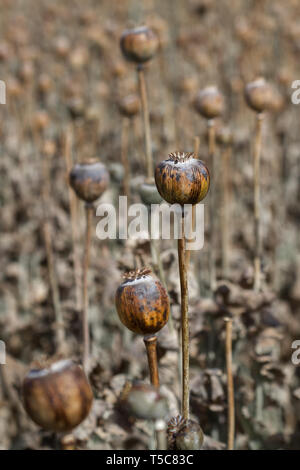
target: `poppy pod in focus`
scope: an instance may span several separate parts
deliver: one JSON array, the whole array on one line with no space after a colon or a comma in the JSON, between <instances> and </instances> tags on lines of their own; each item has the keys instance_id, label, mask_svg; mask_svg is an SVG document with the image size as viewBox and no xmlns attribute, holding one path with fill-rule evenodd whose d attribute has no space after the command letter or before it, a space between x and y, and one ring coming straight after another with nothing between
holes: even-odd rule
<instances>
[{"instance_id":1,"label":"poppy pod in focus","mask_svg":"<svg viewBox=\"0 0 300 470\"><path fill-rule=\"evenodd\" d=\"M33 421L44 429L56 432L63 432L70 431L81 423L88 416L93 400L93 394L86 376L81 367L70 360L60 360L44 367L40 367L30 370L23 382L23 397L25 410Z\"/></svg>"},{"instance_id":2,"label":"poppy pod in focus","mask_svg":"<svg viewBox=\"0 0 300 470\"><path fill-rule=\"evenodd\" d=\"M214 86L210 86L200 91L196 97L194 104L196 109L201 115L207 119L213 119L219 117L223 113L224 109L224 99L222 95L218 89Z\"/></svg>"},{"instance_id":3,"label":"poppy pod in focus","mask_svg":"<svg viewBox=\"0 0 300 470\"><path fill-rule=\"evenodd\" d=\"M210 178L208 169L204 163L200 160L196 159L193 153L176 152L170 154L168 159L163 161L158 164L155 170L155 180L158 191L164 200L171 204L197 204L205 197L208 191L210 183Z\"/></svg>"},{"instance_id":4,"label":"poppy pod in focus","mask_svg":"<svg viewBox=\"0 0 300 470\"><path fill-rule=\"evenodd\" d=\"M245 88L245 98L248 105L251 109L259 113L260 113L266 110L270 107L273 100L274 93L271 86L266 82L264 78L258 78L252 82L248 83Z\"/></svg>"},{"instance_id":5,"label":"poppy pod in focus","mask_svg":"<svg viewBox=\"0 0 300 470\"><path fill-rule=\"evenodd\" d=\"M85 162L77 164L73 167L70 173L69 180L71 186L74 190L78 197L88 203L92 203L100 197L107 188L109 183L109 174L105 166L96 159L91 159Z\"/></svg>"},{"instance_id":6,"label":"poppy pod in focus","mask_svg":"<svg viewBox=\"0 0 300 470\"><path fill-rule=\"evenodd\" d=\"M124 31L121 37L120 42L121 49L123 54L127 60L137 63L142 63L146 62L152 58L158 50L159 44L159 40L155 32L146 26L144 26Z\"/></svg>"},{"instance_id":7,"label":"poppy pod in focus","mask_svg":"<svg viewBox=\"0 0 300 470\"><path fill-rule=\"evenodd\" d=\"M153 274L151 270L145 268L139 270L130 272L124 275L124 280L117 290L115 300L118 314L121 321L127 328L135 333L143 335L151 335L156 333L164 327L168 321L170 309L169 298L166 290L158 279Z\"/></svg>"}]
</instances>

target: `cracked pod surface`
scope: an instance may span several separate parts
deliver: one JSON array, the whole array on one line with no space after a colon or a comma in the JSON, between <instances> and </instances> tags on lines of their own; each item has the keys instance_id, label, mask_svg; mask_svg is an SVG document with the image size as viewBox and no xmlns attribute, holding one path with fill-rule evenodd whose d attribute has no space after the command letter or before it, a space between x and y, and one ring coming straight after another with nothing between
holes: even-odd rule
<instances>
[{"instance_id":1,"label":"cracked pod surface","mask_svg":"<svg viewBox=\"0 0 300 470\"><path fill-rule=\"evenodd\" d=\"M150 335L154 334L163 328L167 322L169 317L170 307L169 297L165 289L161 283L152 273L150 269L143 269L131 272L125 274L125 279L117 289L115 298L117 311L121 321L127 328L135 333L143 335Z\"/></svg>"},{"instance_id":2,"label":"cracked pod surface","mask_svg":"<svg viewBox=\"0 0 300 470\"><path fill-rule=\"evenodd\" d=\"M193 153L177 152L170 154L168 159L161 162L156 166L155 173L155 180L158 191L164 200L171 204L197 204L205 197L209 189L210 181L210 177L208 169L202 161L195 158Z\"/></svg>"}]
</instances>

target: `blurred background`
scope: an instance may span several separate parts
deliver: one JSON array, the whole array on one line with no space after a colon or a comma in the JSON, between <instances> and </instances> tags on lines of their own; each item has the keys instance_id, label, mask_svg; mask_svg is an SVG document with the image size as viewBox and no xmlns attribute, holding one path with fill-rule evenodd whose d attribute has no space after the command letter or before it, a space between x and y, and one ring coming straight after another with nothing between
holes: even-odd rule
<instances>
[{"instance_id":1,"label":"blurred background","mask_svg":"<svg viewBox=\"0 0 300 470\"><path fill-rule=\"evenodd\" d=\"M225 100L225 113L217 123L217 128L230 127L233 138L228 166L229 182L229 273L224 279L221 260L222 227L221 222L223 168L221 164L223 148L218 144L210 194L214 194L215 253L218 283L212 293L209 282L210 225L207 212L205 245L202 251L192 254L189 274L191 337L191 412L200 422L212 448L223 448L226 441L227 411L223 316L232 315L236 409L236 447L240 449L299 449L300 393L299 369L291 362L291 342L300 337L300 268L299 239L300 207L299 108L291 103L292 81L299 79L300 5L297 0L177 0L67 1L0 0L0 79L6 83L6 105L0 105L0 193L1 215L0 257L0 339L6 342L7 366L1 366L0 413L0 448L52 448L52 436L33 425L25 415L20 398L20 384L31 363L42 356L53 356L57 351L57 328L65 330L64 355L80 358L80 290L81 262L85 222L82 204L74 200L68 185L68 172L73 163L96 156L108 167L112 184L100 200L117 204L118 196L123 194L124 170L121 159L125 122L127 131L131 181L131 201L140 202L139 186L145 179L144 133L141 113L129 120L120 113L120 100L131 94L138 94L136 67L123 59L119 45L120 36L126 28L145 24L157 32L160 40L159 53L145 68L155 163L177 150L193 151L196 136L200 137L199 157L210 167L207 145L207 123L195 110L193 103L198 90L210 85L217 85ZM156 267L149 241L98 241L94 229L89 286L93 362L90 377L96 399L90 418L75 432L80 447L95 449L146 449L150 431L144 422L132 422L118 409L118 399L127 379L148 377L146 358L141 338L129 335L119 321L114 304L114 295L123 272L141 265ZM259 294L253 292L253 181L252 158L256 114L247 107L244 98L245 84L262 75L274 88L274 105L264 118L260 175L263 254L262 258L263 288ZM167 327L159 334L160 374L174 413L178 410L179 391L177 367L180 296L176 243L164 240L160 245L161 260L172 305L173 330Z\"/></svg>"}]
</instances>

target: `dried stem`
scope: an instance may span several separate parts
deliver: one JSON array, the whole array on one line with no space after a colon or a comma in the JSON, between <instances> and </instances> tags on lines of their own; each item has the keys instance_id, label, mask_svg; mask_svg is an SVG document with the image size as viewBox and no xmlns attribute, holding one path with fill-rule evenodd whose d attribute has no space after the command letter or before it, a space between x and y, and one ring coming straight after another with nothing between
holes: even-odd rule
<instances>
[{"instance_id":1,"label":"dried stem","mask_svg":"<svg viewBox=\"0 0 300 470\"><path fill-rule=\"evenodd\" d=\"M93 208L93 204L85 204L86 221L86 225L85 246L84 252L83 273L83 303L82 320L83 342L83 365L85 370L89 369L88 368L89 356L90 347L89 342L89 330L88 307L89 302L88 293L88 274L90 258L91 234L92 224Z\"/></svg>"},{"instance_id":2,"label":"dried stem","mask_svg":"<svg viewBox=\"0 0 300 470\"><path fill-rule=\"evenodd\" d=\"M167 446L166 429L165 421L162 419L158 419L160 420L156 420L155 425L155 429L157 445L157 450L167 450Z\"/></svg>"},{"instance_id":3,"label":"dried stem","mask_svg":"<svg viewBox=\"0 0 300 470\"><path fill-rule=\"evenodd\" d=\"M262 135L262 131L263 113L257 113L256 120L256 131L254 147L253 163L254 179L254 232L255 238L254 261L254 289L259 292L261 285L261 247L260 224L260 161L261 153Z\"/></svg>"},{"instance_id":4,"label":"dried stem","mask_svg":"<svg viewBox=\"0 0 300 470\"><path fill-rule=\"evenodd\" d=\"M222 265L223 277L228 277L229 271L229 222L228 218L229 198L229 170L231 150L231 146L229 145L223 149L222 154L222 186L223 198L222 215L221 219L222 227L221 231L222 235Z\"/></svg>"},{"instance_id":5,"label":"dried stem","mask_svg":"<svg viewBox=\"0 0 300 470\"><path fill-rule=\"evenodd\" d=\"M157 339L156 335L155 335L148 337L144 337L144 341L146 348L147 353L151 384L156 387L159 387L159 375L158 371L157 350Z\"/></svg>"},{"instance_id":6,"label":"dried stem","mask_svg":"<svg viewBox=\"0 0 300 470\"><path fill-rule=\"evenodd\" d=\"M188 289L187 274L186 263L185 244L184 221L184 212L182 218L182 236L178 240L178 251L179 267L181 291L181 322L182 344L182 414L185 419L189 419L189 331L188 308Z\"/></svg>"},{"instance_id":7,"label":"dried stem","mask_svg":"<svg viewBox=\"0 0 300 470\"><path fill-rule=\"evenodd\" d=\"M73 265L74 271L75 289L76 307L77 311L82 311L82 277L81 279L82 271L81 266L79 249L78 226L78 200L75 194L71 188L69 184L68 186L69 204L70 208L71 224L72 239L73 253ZM71 160L72 138L72 128L67 128L65 136L65 147L64 152L66 167L67 179L71 169L72 165Z\"/></svg>"},{"instance_id":8,"label":"dried stem","mask_svg":"<svg viewBox=\"0 0 300 470\"><path fill-rule=\"evenodd\" d=\"M234 388L232 368L232 318L225 318L226 326L226 357L227 379L227 384L228 406L228 450L233 450L234 448L235 420L235 415L234 392Z\"/></svg>"},{"instance_id":9,"label":"dried stem","mask_svg":"<svg viewBox=\"0 0 300 470\"><path fill-rule=\"evenodd\" d=\"M146 150L147 172L147 177L152 179L153 175L153 163L152 146L150 125L149 110L147 96L145 80L144 70L142 65L139 65L137 69L142 108L143 114L144 123L145 143Z\"/></svg>"},{"instance_id":10,"label":"dried stem","mask_svg":"<svg viewBox=\"0 0 300 470\"><path fill-rule=\"evenodd\" d=\"M65 336L63 318L62 313L57 279L51 236L51 226L47 214L49 213L50 197L50 185L49 164L47 156L42 156L42 177L43 181L42 188L42 195L44 219L42 226L47 262L49 281L52 295L52 299L55 318L55 322L56 348L58 352L62 351L64 347Z\"/></svg>"},{"instance_id":11,"label":"dried stem","mask_svg":"<svg viewBox=\"0 0 300 470\"><path fill-rule=\"evenodd\" d=\"M216 249L215 230L214 217L215 219L215 191L211 190L209 198L209 208L210 230L210 248L209 253L210 275L210 287L211 291L214 291L216 284L216 266L215 253ZM215 178L215 125L214 120L208 120L208 148L210 160L212 177Z\"/></svg>"},{"instance_id":12,"label":"dried stem","mask_svg":"<svg viewBox=\"0 0 300 470\"><path fill-rule=\"evenodd\" d=\"M191 235L192 233L195 228L196 210L196 205L193 205L192 208L192 217L190 234L189 239L190 241ZM200 138L197 136L195 136L194 141L194 153L195 157L198 157L200 145ZM189 267L191 253L191 250L186 250L186 262L187 270Z\"/></svg>"},{"instance_id":13,"label":"dried stem","mask_svg":"<svg viewBox=\"0 0 300 470\"><path fill-rule=\"evenodd\" d=\"M128 138L129 122L128 118L124 117L122 121L121 144L121 157L124 170L124 182L123 186L124 190L124 194L127 198L128 202L129 205L130 201L130 176L128 156Z\"/></svg>"}]
</instances>

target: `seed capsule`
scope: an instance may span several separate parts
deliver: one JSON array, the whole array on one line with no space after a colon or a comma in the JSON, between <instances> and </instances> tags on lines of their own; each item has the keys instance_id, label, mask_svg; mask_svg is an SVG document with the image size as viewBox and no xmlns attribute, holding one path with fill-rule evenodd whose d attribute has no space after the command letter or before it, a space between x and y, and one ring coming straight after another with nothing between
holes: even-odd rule
<instances>
[{"instance_id":1,"label":"seed capsule","mask_svg":"<svg viewBox=\"0 0 300 470\"><path fill-rule=\"evenodd\" d=\"M200 91L196 97L194 104L196 109L201 115L207 119L213 119L220 116L224 110L224 100L222 95L218 89L214 86L210 86Z\"/></svg>"},{"instance_id":2,"label":"seed capsule","mask_svg":"<svg viewBox=\"0 0 300 470\"><path fill-rule=\"evenodd\" d=\"M71 186L74 190L78 197L88 203L91 203L100 197L107 188L109 183L109 174L104 165L95 159L90 159L90 160L75 165L70 173L69 180Z\"/></svg>"},{"instance_id":3,"label":"seed capsule","mask_svg":"<svg viewBox=\"0 0 300 470\"><path fill-rule=\"evenodd\" d=\"M129 412L139 419L145 419L149 420L162 419L164 418L168 411L168 404L167 399L157 388L152 386L152 385L142 383L138 384L134 384L131 388L129 392L127 397L127 401Z\"/></svg>"},{"instance_id":4,"label":"seed capsule","mask_svg":"<svg viewBox=\"0 0 300 470\"><path fill-rule=\"evenodd\" d=\"M186 420L180 415L172 418L168 423L167 433L168 441L168 448L171 450L199 450L203 444L204 436L203 432L199 424L192 420Z\"/></svg>"},{"instance_id":5,"label":"seed capsule","mask_svg":"<svg viewBox=\"0 0 300 470\"><path fill-rule=\"evenodd\" d=\"M42 428L56 432L63 432L70 431L81 423L88 416L93 400L93 394L88 381L81 367L70 360L60 360L48 366L34 369L31 370L24 379L23 386L24 407L31 419Z\"/></svg>"},{"instance_id":6,"label":"seed capsule","mask_svg":"<svg viewBox=\"0 0 300 470\"><path fill-rule=\"evenodd\" d=\"M155 204L159 204L163 201L156 187L154 179L151 178L140 185L139 189L139 193L143 204L148 205Z\"/></svg>"},{"instance_id":7,"label":"seed capsule","mask_svg":"<svg viewBox=\"0 0 300 470\"><path fill-rule=\"evenodd\" d=\"M163 161L158 164L155 170L155 180L158 191L164 200L171 204L197 204L205 197L208 191L210 183L210 178L208 169L203 162L195 158L193 153L177 152L170 154L168 159Z\"/></svg>"},{"instance_id":8,"label":"seed capsule","mask_svg":"<svg viewBox=\"0 0 300 470\"><path fill-rule=\"evenodd\" d=\"M159 40L155 32L146 26L144 26L124 31L121 37L120 44L122 52L126 59L130 61L138 63L142 63L146 62L152 58L158 50L159 44Z\"/></svg>"},{"instance_id":9,"label":"seed capsule","mask_svg":"<svg viewBox=\"0 0 300 470\"><path fill-rule=\"evenodd\" d=\"M143 269L127 273L123 282L118 288L116 292L116 306L120 320L127 328L137 334L146 335L154 334L163 328L168 321L170 308L169 298L165 289L158 279L154 277L150 269Z\"/></svg>"},{"instance_id":10,"label":"seed capsule","mask_svg":"<svg viewBox=\"0 0 300 470\"><path fill-rule=\"evenodd\" d=\"M136 115L140 111L141 107L140 100L138 96L136 95L132 95L132 94L124 97L119 103L119 107L121 114L122 114L127 117L130 118Z\"/></svg>"},{"instance_id":11,"label":"seed capsule","mask_svg":"<svg viewBox=\"0 0 300 470\"><path fill-rule=\"evenodd\" d=\"M227 146L231 145L233 142L233 136L231 130L227 127L222 127L218 129L216 135L217 141L220 145Z\"/></svg>"},{"instance_id":12,"label":"seed capsule","mask_svg":"<svg viewBox=\"0 0 300 470\"><path fill-rule=\"evenodd\" d=\"M245 88L245 98L247 103L250 108L259 113L263 112L269 108L273 100L273 92L271 86L266 82L264 78L259 78L254 81L247 84Z\"/></svg>"}]
</instances>

